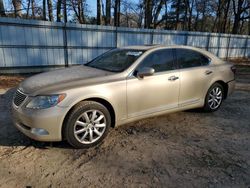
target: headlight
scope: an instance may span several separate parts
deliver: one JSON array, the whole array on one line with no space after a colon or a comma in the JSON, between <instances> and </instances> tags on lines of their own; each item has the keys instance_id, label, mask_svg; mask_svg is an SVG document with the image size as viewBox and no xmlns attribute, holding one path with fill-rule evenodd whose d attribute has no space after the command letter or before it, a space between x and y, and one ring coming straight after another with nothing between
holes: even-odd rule
<instances>
[{"instance_id":1,"label":"headlight","mask_svg":"<svg viewBox=\"0 0 250 188\"><path fill-rule=\"evenodd\" d=\"M56 105L62 101L66 96L66 94L58 94L60 95L55 95L41 96L37 96L32 99L26 106L28 108L39 109L43 109L52 107Z\"/></svg>"}]
</instances>

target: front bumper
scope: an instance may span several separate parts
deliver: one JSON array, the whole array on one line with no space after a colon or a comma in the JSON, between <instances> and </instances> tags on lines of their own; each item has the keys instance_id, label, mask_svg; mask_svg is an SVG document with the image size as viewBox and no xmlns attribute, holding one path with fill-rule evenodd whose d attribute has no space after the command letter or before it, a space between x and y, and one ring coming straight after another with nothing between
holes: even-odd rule
<instances>
[{"instance_id":1,"label":"front bumper","mask_svg":"<svg viewBox=\"0 0 250 188\"><path fill-rule=\"evenodd\" d=\"M67 109L56 106L51 108L45 109L28 109L24 107L22 109L22 106L18 107L16 107L13 103L12 105L12 111L13 121L16 127L23 133L27 136L35 140L42 141L61 141L62 139L62 128L63 120L67 112Z\"/></svg>"}]
</instances>

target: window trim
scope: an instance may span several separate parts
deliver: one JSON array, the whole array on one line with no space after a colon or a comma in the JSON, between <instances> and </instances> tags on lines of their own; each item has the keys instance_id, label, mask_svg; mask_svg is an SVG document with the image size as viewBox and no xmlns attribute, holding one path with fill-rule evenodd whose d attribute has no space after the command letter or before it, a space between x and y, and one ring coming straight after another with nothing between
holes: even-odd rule
<instances>
[{"instance_id":1,"label":"window trim","mask_svg":"<svg viewBox=\"0 0 250 188\"><path fill-rule=\"evenodd\" d=\"M190 49L184 48L173 48L175 59L178 69L177 67L178 70L188 69L195 68L206 67L211 65L212 59L208 56L198 51ZM190 51L195 52L203 56L208 59L208 64L206 65L195 66L193 67L180 68L180 64L177 57L177 50L180 49L181 49Z\"/></svg>"}]
</instances>

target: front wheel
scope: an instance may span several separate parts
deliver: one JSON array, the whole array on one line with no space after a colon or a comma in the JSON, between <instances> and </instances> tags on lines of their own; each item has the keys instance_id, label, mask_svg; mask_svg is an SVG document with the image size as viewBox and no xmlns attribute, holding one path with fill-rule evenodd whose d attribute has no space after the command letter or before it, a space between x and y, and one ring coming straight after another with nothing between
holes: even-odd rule
<instances>
[{"instance_id":1,"label":"front wheel","mask_svg":"<svg viewBox=\"0 0 250 188\"><path fill-rule=\"evenodd\" d=\"M222 86L218 83L214 83L209 89L206 95L205 102L203 109L208 112L212 112L218 110L223 100L224 96L224 91Z\"/></svg>"},{"instance_id":2,"label":"front wheel","mask_svg":"<svg viewBox=\"0 0 250 188\"><path fill-rule=\"evenodd\" d=\"M65 123L64 131L63 132L66 139L73 147L78 148L88 148L96 145L100 143L108 133L108 130L111 124L111 118L109 112L106 107L99 103L92 101L83 101L74 107L69 114L67 119Z\"/></svg>"}]
</instances>

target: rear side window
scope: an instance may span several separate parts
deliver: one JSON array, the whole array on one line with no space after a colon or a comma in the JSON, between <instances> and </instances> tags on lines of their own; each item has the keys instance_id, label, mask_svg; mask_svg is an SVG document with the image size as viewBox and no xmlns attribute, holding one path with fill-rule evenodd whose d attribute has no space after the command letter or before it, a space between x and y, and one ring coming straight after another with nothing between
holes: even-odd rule
<instances>
[{"instance_id":1,"label":"rear side window","mask_svg":"<svg viewBox=\"0 0 250 188\"><path fill-rule=\"evenodd\" d=\"M171 70L175 69L174 59L173 54L173 50L171 49L162 49L164 50L160 50L153 52L146 57L140 64L138 68L139 69L145 67L150 67L155 69L155 72L159 72Z\"/></svg>"},{"instance_id":2,"label":"rear side window","mask_svg":"<svg viewBox=\"0 0 250 188\"><path fill-rule=\"evenodd\" d=\"M177 63L178 61L179 67L180 68L186 68L202 66L210 64L209 63L209 59L200 53L192 50L186 49L176 49Z\"/></svg>"}]
</instances>

